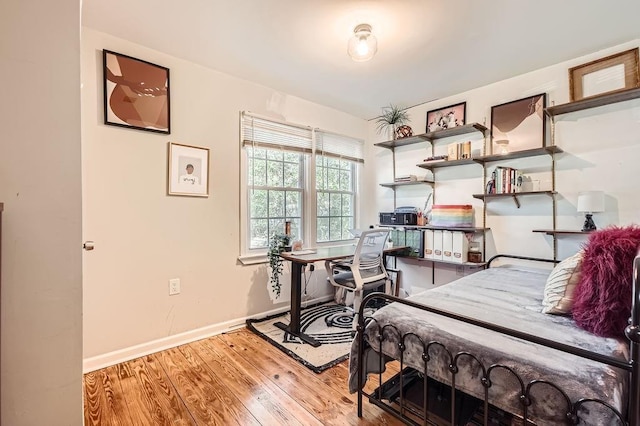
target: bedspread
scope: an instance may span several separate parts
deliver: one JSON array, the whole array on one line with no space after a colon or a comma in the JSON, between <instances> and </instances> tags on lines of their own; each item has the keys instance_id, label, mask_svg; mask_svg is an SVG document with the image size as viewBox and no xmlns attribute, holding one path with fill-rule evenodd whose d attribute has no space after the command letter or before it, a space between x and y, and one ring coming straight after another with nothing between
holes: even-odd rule
<instances>
[{"instance_id":1,"label":"bedspread","mask_svg":"<svg viewBox=\"0 0 640 426\"><path fill-rule=\"evenodd\" d=\"M377 372L379 364L377 337L381 326L392 323L397 331L386 327L381 351L389 358L400 359L400 352L398 344L402 335L414 332L425 344L434 341L440 342L452 355L462 351L472 353L487 368L493 364L505 365L516 371L526 384L532 380L542 379L553 382L566 392L573 402L580 398L597 398L605 401L623 413L626 408L626 394L628 373L623 370L432 313L397 303L393 303L378 310L365 330L365 373ZM578 328L570 317L542 314L543 289L549 271L517 267L498 267L481 271L440 287L409 297L414 302L455 313L625 360L629 358L628 341L599 337ZM497 369L492 373L489 400L493 405L519 415L522 411L520 384L506 369ZM538 384L532 396L531 416L543 423L561 421L567 412L566 404L559 393L548 386ZM455 362L460 371L455 375L455 384L458 389L482 399L485 392L480 380L483 374L480 365L469 356L462 356ZM452 376L449 355L438 345L431 345L429 351L430 359L426 374L444 383L451 384ZM409 337L403 357L405 365L424 372L423 347L415 337ZM604 419L600 409L586 405L578 414L590 424L615 424L611 418ZM351 350L349 387L351 392L357 391L357 353L358 343L356 338Z\"/></svg>"}]
</instances>

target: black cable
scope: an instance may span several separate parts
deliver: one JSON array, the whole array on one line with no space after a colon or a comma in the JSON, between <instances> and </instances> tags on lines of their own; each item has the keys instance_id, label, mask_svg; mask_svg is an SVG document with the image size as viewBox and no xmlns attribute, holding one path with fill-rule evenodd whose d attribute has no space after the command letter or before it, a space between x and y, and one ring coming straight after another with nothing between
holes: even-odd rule
<instances>
[{"instance_id":1,"label":"black cable","mask_svg":"<svg viewBox=\"0 0 640 426\"><path fill-rule=\"evenodd\" d=\"M310 272L308 277L306 273L306 268L304 274L304 290L303 295L307 296L307 289L308 283L314 271L314 266L312 263L309 268Z\"/></svg>"}]
</instances>

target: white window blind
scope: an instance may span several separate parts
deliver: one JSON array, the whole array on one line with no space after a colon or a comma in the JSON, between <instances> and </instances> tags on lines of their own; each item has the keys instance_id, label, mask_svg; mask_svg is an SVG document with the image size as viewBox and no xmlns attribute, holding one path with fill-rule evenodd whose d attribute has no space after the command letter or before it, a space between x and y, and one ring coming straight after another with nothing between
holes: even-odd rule
<instances>
[{"instance_id":1,"label":"white window blind","mask_svg":"<svg viewBox=\"0 0 640 426\"><path fill-rule=\"evenodd\" d=\"M363 163L364 161L364 154L363 149L364 145L363 141L353 138L328 132L317 130L316 133L316 152L321 155L331 157Z\"/></svg>"},{"instance_id":2,"label":"white window blind","mask_svg":"<svg viewBox=\"0 0 640 426\"><path fill-rule=\"evenodd\" d=\"M312 128L283 123L270 119L264 119L243 111L241 120L243 145L250 145L256 147L271 149L284 149L290 151L294 151L308 153L312 153Z\"/></svg>"}]
</instances>

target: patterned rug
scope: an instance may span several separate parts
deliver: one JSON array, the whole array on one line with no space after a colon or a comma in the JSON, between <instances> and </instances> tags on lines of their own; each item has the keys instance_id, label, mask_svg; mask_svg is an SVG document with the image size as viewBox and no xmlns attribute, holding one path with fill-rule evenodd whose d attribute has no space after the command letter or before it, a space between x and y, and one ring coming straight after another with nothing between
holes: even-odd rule
<instances>
[{"instance_id":1,"label":"patterned rug","mask_svg":"<svg viewBox=\"0 0 640 426\"><path fill-rule=\"evenodd\" d=\"M274 326L276 322L281 321L288 324L290 319L290 313L281 314L257 320L253 319L247 320L247 327L259 335L277 348L315 372L319 373L347 359L353 338L352 331L352 313L343 306L332 302L328 302L301 309L301 331L319 341L321 345L315 348L310 345Z\"/></svg>"}]
</instances>

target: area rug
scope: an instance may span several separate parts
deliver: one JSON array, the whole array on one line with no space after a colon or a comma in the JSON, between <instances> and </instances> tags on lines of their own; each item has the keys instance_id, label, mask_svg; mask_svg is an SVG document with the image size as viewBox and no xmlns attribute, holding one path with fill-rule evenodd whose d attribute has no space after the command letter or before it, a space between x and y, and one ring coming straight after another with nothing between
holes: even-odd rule
<instances>
[{"instance_id":1,"label":"area rug","mask_svg":"<svg viewBox=\"0 0 640 426\"><path fill-rule=\"evenodd\" d=\"M247 327L259 335L277 348L315 372L319 373L347 359L353 338L351 313L343 305L339 305L333 302L328 302L301 309L301 331L319 341L321 345L315 348L273 325L279 321L289 324L290 313L276 315L261 319L247 319Z\"/></svg>"}]
</instances>

